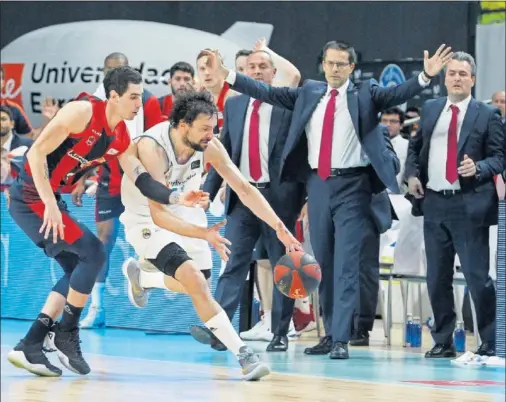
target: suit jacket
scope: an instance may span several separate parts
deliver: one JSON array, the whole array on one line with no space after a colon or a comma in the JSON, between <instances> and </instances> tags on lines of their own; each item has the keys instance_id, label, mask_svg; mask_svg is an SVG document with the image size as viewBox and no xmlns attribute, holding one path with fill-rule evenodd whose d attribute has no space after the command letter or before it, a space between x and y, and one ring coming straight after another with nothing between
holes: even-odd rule
<instances>
[{"instance_id":1,"label":"suit jacket","mask_svg":"<svg viewBox=\"0 0 506 402\"><path fill-rule=\"evenodd\" d=\"M386 142L381 130L377 130L379 112L404 102L421 92L423 88L418 81L417 76L398 86L383 88L379 87L376 81L370 80L357 85L350 83L347 93L348 107L354 127L364 151L369 159L376 174L373 178L373 192L379 192L386 188L398 193L399 189L396 178L399 168L387 147ZM327 83L313 80L306 80L300 88L275 87L256 81L237 72L235 83L231 87L238 92L245 93L255 98L293 111L293 116L285 148L283 152L280 171L282 180L290 178L304 182L307 178L310 171L308 160L308 152L305 128L320 100L325 94L327 90Z\"/></svg>"},{"instance_id":2,"label":"suit jacket","mask_svg":"<svg viewBox=\"0 0 506 402\"><path fill-rule=\"evenodd\" d=\"M268 164L270 181L271 185L269 195L271 205L280 217L288 217L293 214L298 214L302 207L304 186L300 183L289 181L281 183L279 179L280 173L281 157L286 140L292 116L289 110L273 107L271 116L268 145ZM241 155L247 109L251 98L245 94L227 99L224 110L224 123L221 134L221 140L236 167L240 165ZM210 193L210 198L214 199L223 181L220 175L212 168L204 184L203 190ZM228 216L236 204L239 197L227 185L226 191L225 212Z\"/></svg>"},{"instance_id":3,"label":"suit jacket","mask_svg":"<svg viewBox=\"0 0 506 402\"><path fill-rule=\"evenodd\" d=\"M11 144L11 149L8 151L10 151L21 146L27 146L28 148L33 144L33 140L30 139L25 136L18 135L17 133L13 132L13 136Z\"/></svg>"},{"instance_id":4,"label":"suit jacket","mask_svg":"<svg viewBox=\"0 0 506 402\"><path fill-rule=\"evenodd\" d=\"M459 181L464 197L469 218L478 224L493 225L497 224L498 200L493 177L503 171L504 163L505 132L497 109L475 99L471 99L464 117L458 142L457 166L459 167L466 153L480 169L479 179L477 176L466 178L459 176ZM435 100L427 101L423 107L419 127L415 136L410 139L405 170L406 178L418 177L425 190L428 180L429 155L431 138L438 119L446 104L447 96ZM417 216L423 215L423 200L413 200L413 215Z\"/></svg>"}]
</instances>

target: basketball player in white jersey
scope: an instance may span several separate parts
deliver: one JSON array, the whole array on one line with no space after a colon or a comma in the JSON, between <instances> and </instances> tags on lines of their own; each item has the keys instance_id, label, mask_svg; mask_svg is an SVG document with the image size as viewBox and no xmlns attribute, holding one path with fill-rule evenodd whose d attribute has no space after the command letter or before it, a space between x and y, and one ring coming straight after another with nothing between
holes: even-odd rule
<instances>
[{"instance_id":1,"label":"basketball player in white jersey","mask_svg":"<svg viewBox=\"0 0 506 402\"><path fill-rule=\"evenodd\" d=\"M120 219L125 226L126 239L132 245L144 264L139 264L132 260L124 266L124 273L129 283L129 298L136 307L144 307L147 302L147 290L151 288L170 289L188 294L191 298L196 311L206 326L238 358L245 380L256 380L268 374L270 370L238 336L226 314L212 296L203 271L209 276L212 264L210 251L206 241L208 237L223 259L228 260L228 240L222 238L217 240L215 228L206 228L206 217L203 209L193 208L178 205L179 193L199 189L201 177L206 164L212 165L239 197L244 204L276 231L279 239L288 250L301 249L300 243L293 237L258 190L250 185L230 159L223 145L214 137L213 130L216 124L217 110L212 95L207 92L186 92L176 99L169 122L160 123L149 130L136 140L138 156L150 174L173 191L171 205L167 207L148 200L136 189L134 184L124 175L122 183L122 199L126 208ZM180 234L184 225L185 236L175 234L171 228L174 224L173 215L181 219L176 224ZM209 200L202 197L201 204L207 204ZM209 231L214 231L214 236L208 236ZM142 268L149 264L151 269Z\"/></svg>"}]
</instances>

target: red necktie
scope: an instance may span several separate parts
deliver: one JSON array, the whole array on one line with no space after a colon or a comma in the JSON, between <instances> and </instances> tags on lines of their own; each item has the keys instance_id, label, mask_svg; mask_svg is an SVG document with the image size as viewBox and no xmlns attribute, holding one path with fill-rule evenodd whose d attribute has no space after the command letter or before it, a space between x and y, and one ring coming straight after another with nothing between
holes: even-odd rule
<instances>
[{"instance_id":1,"label":"red necktie","mask_svg":"<svg viewBox=\"0 0 506 402\"><path fill-rule=\"evenodd\" d=\"M324 180L330 176L331 170L332 141L334 122L334 118L336 99L338 92L335 88L330 91L331 96L327 104L324 117L321 141L318 165L318 175Z\"/></svg>"},{"instance_id":2,"label":"red necktie","mask_svg":"<svg viewBox=\"0 0 506 402\"><path fill-rule=\"evenodd\" d=\"M448 132L447 150L446 171L446 180L452 184L456 182L458 178L457 165L458 142L457 138L458 120L458 116L459 110L456 105L451 105L452 116L451 119Z\"/></svg>"},{"instance_id":3,"label":"red necktie","mask_svg":"<svg viewBox=\"0 0 506 402\"><path fill-rule=\"evenodd\" d=\"M254 181L258 181L262 175L260 154L259 115L258 111L261 103L262 102L258 100L254 100L253 104L253 108L250 120L249 135L249 161L250 175Z\"/></svg>"}]
</instances>

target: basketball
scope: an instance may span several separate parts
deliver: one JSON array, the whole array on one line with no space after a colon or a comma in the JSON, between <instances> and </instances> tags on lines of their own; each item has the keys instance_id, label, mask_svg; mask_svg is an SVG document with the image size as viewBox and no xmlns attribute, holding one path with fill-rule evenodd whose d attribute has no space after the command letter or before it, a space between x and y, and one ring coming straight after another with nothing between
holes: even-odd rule
<instances>
[{"instance_id":1,"label":"basketball","mask_svg":"<svg viewBox=\"0 0 506 402\"><path fill-rule=\"evenodd\" d=\"M304 252L298 251L294 251L286 254L278 261L274 269L274 282L278 289L286 296L293 299L304 298L317 290L321 280L321 272L320 267L313 256Z\"/></svg>"}]
</instances>

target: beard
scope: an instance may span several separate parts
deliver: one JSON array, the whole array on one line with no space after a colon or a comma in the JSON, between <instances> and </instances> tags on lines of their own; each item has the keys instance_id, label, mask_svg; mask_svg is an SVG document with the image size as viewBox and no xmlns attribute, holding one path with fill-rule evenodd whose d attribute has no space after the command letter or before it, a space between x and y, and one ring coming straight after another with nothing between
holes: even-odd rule
<instances>
[{"instance_id":1,"label":"beard","mask_svg":"<svg viewBox=\"0 0 506 402\"><path fill-rule=\"evenodd\" d=\"M0 132L0 137L4 137L9 134L11 130L9 129L1 129Z\"/></svg>"},{"instance_id":2,"label":"beard","mask_svg":"<svg viewBox=\"0 0 506 402\"><path fill-rule=\"evenodd\" d=\"M203 152L205 151L205 147L199 142L193 142L188 138L188 134L184 137L184 141L185 145L189 147L198 152Z\"/></svg>"}]
</instances>

